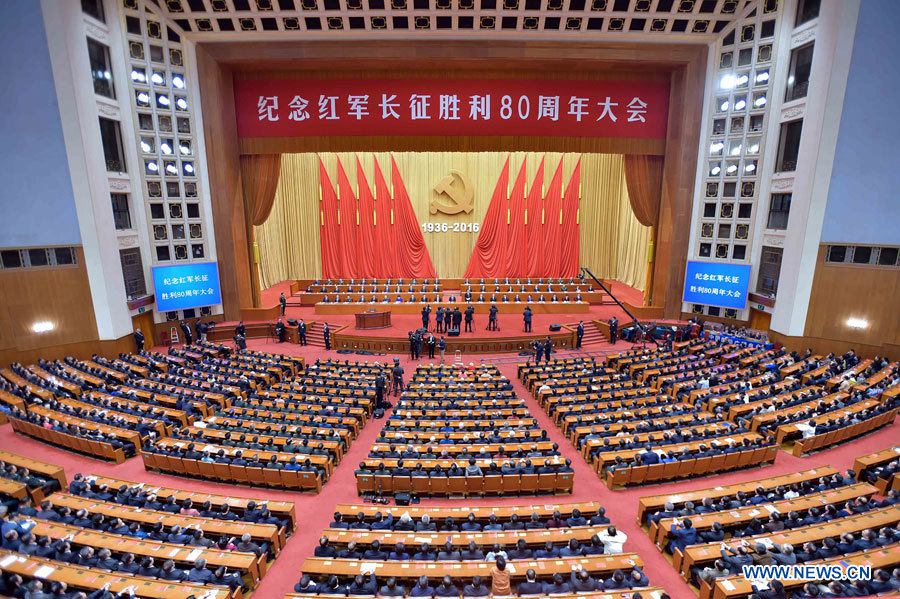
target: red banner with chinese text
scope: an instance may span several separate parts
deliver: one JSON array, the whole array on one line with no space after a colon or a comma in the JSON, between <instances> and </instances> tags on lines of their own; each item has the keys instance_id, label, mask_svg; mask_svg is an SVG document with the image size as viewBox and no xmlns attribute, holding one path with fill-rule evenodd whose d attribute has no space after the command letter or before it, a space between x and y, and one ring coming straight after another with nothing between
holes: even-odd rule
<instances>
[{"instance_id":1,"label":"red banner with chinese text","mask_svg":"<svg viewBox=\"0 0 900 599\"><path fill-rule=\"evenodd\" d=\"M300 80L235 80L234 86L238 136L243 137L284 137L377 135L506 136L515 135L581 137L665 138L669 91L667 82L649 81L528 80L396 79L304 79Z\"/></svg>"}]
</instances>

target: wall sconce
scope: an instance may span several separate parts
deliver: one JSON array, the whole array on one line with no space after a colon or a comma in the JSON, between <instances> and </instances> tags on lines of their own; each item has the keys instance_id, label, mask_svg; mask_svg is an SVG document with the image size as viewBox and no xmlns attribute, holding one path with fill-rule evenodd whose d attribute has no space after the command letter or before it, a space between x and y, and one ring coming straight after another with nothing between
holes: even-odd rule
<instances>
[{"instance_id":1,"label":"wall sconce","mask_svg":"<svg viewBox=\"0 0 900 599\"><path fill-rule=\"evenodd\" d=\"M856 329L865 329L869 327L869 323L866 319L854 317L851 317L846 320L846 325L851 328Z\"/></svg>"}]
</instances>

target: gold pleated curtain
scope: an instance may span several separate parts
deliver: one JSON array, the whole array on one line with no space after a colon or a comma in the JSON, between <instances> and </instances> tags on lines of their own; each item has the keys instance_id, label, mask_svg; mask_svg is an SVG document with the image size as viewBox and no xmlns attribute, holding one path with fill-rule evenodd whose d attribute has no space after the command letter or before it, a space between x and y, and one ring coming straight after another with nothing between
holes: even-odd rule
<instances>
[{"instance_id":1,"label":"gold pleated curtain","mask_svg":"<svg viewBox=\"0 0 900 599\"><path fill-rule=\"evenodd\" d=\"M528 190L543 157L545 181L549 181L561 159L564 188L578 160L582 158L582 189L580 223L580 264L590 267L597 276L620 280L639 289L644 285L649 229L638 222L631 210L624 175L622 155L558 153L498 152L406 152L393 154L408 190L419 224L448 225L482 223L503 164L509 158L511 172L516 174L525 160ZM287 279L313 279L321 276L319 225L319 157L334 182L339 158L345 168L352 186L356 190L355 152L282 154L281 174L270 217L255 230L261 257L261 280L264 288ZM462 278L478 236L477 232L426 232L424 238L439 277ZM430 214L431 200L448 201L433 189L454 171L464 174L474 190L474 209L472 213L455 215ZM390 153L359 153L358 157L371 185L376 158L386 175L390 172ZM452 185L458 187L462 184L457 178Z\"/></svg>"}]
</instances>

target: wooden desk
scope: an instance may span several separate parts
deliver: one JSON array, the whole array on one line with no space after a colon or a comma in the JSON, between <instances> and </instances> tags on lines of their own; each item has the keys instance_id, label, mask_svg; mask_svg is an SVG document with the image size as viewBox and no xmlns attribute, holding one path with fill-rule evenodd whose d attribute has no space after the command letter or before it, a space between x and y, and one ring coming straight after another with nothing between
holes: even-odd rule
<instances>
[{"instance_id":1,"label":"wooden desk","mask_svg":"<svg viewBox=\"0 0 900 599\"><path fill-rule=\"evenodd\" d=\"M109 572L104 570L84 567L12 552L0 549L0 567L5 572L18 574L27 582L34 578L65 583L70 591L78 589L90 592L101 589L108 584L110 592L115 594L125 592L127 588L133 589L136 597L150 599L190 599L198 597L207 597L211 599L227 599L235 596L228 587L208 586L185 582L178 583L132 575ZM40 576L36 575L37 569L44 569Z\"/></svg>"},{"instance_id":2,"label":"wooden desk","mask_svg":"<svg viewBox=\"0 0 900 599\"><path fill-rule=\"evenodd\" d=\"M144 492L155 494L160 500L164 500L171 496L179 503L190 499L196 506L208 502L217 509L227 505L231 510L243 514L250 502L256 503L257 507L265 507L275 516L286 519L290 521L290 531L296 527L295 505L291 502L273 501L266 499L260 499L226 496L158 486L121 479L98 476L87 476L86 479L98 485L104 485L111 489L116 489L123 485L131 487L140 486Z\"/></svg>"},{"instance_id":3,"label":"wooden desk","mask_svg":"<svg viewBox=\"0 0 900 599\"><path fill-rule=\"evenodd\" d=\"M355 325L357 329L369 329L386 328L391 326L391 311L372 311L367 311L355 314Z\"/></svg>"},{"instance_id":4,"label":"wooden desk","mask_svg":"<svg viewBox=\"0 0 900 599\"><path fill-rule=\"evenodd\" d=\"M273 524L262 524L240 521L230 521L211 518L189 516L123 505L116 503L90 499L65 493L55 493L50 498L52 505L68 507L74 512L81 508L92 514L100 514L111 519L119 518L128 524L134 522L144 525L162 524L167 530L177 526L202 530L206 535L239 537L243 534L250 534L254 541L268 543L276 554L284 544L284 536L279 534L278 527Z\"/></svg>"},{"instance_id":5,"label":"wooden desk","mask_svg":"<svg viewBox=\"0 0 900 599\"><path fill-rule=\"evenodd\" d=\"M643 524L645 517L648 513L654 513L663 509L665 503L670 502L678 507L689 501L699 503L706 497L713 499L733 495L740 491L753 492L756 488L773 489L782 485L789 485L818 479L825 476L837 474L838 470L830 466L818 468L762 479L748 481L727 486L719 486L676 494L667 494L644 496L639 499L638 518L639 524Z\"/></svg>"},{"instance_id":6,"label":"wooden desk","mask_svg":"<svg viewBox=\"0 0 900 599\"><path fill-rule=\"evenodd\" d=\"M659 587L647 587L627 590L586 592L574 594L552 594L553 599L632 599L636 593L640 593L640 596L651 599L660 599L665 591ZM297 593L291 593L285 596L285 599L321 599L324 597L335 597L331 595L307 594ZM532 598L537 595L531 595Z\"/></svg>"},{"instance_id":7,"label":"wooden desk","mask_svg":"<svg viewBox=\"0 0 900 599\"><path fill-rule=\"evenodd\" d=\"M767 506L781 514L793 511L806 513L810 508L842 503L863 496L870 498L876 493L876 488L866 483L859 483L838 488L789 499L716 512L711 512L689 516L694 528L699 531L704 531L712 527L713 523L720 523L726 529L744 524L758 517L762 519L773 513ZM669 539L671 527L674 523L683 521L683 518L664 518L651 524L649 535L662 550Z\"/></svg>"},{"instance_id":8,"label":"wooden desk","mask_svg":"<svg viewBox=\"0 0 900 599\"><path fill-rule=\"evenodd\" d=\"M326 575L335 575L345 578L352 578L359 574L362 564L373 564L376 577L394 577L401 581L413 580L423 575L433 578L450 575L457 581L470 579L477 575L489 581L494 563L484 561L454 562L424 561L384 561L320 558L307 558L301 568L302 572L313 576L317 579ZM591 573L607 573L618 569L629 570L635 566L642 567L643 563L639 555L632 553L569 558L554 558L523 560L509 560L507 565L512 565L516 571L512 574L514 579L523 580L527 569L534 569L539 579L546 579L558 573L568 578L574 568L579 566Z\"/></svg>"},{"instance_id":9,"label":"wooden desk","mask_svg":"<svg viewBox=\"0 0 900 599\"><path fill-rule=\"evenodd\" d=\"M900 521L900 506L891 506L848 517L836 519L825 523L806 526L794 529L742 538L737 542L731 541L725 544L734 548L741 544L745 544L752 548L757 540L764 538L776 545L790 544L796 546L811 541L816 541L829 537L836 537L845 533L855 533L870 528L876 529L894 524ZM673 557L673 564L681 573L685 580L690 580L692 567L697 566L701 567L721 557L720 551L721 543L700 544L687 547L683 553L677 550Z\"/></svg>"},{"instance_id":10,"label":"wooden desk","mask_svg":"<svg viewBox=\"0 0 900 599\"><path fill-rule=\"evenodd\" d=\"M26 468L33 473L40 475L46 478L54 479L58 481L63 490L67 484L63 468L59 466L9 452L0 450L0 461Z\"/></svg>"},{"instance_id":11,"label":"wooden desk","mask_svg":"<svg viewBox=\"0 0 900 599\"><path fill-rule=\"evenodd\" d=\"M844 562L856 565L868 565L874 570L884 568L889 570L900 563L900 544L893 544L881 548L839 556L825 560L807 561L805 565L843 565ZM752 594L753 590L750 582L742 576L731 576L724 578L716 579L714 587L710 589L708 585L701 584L700 599L726 599L742 597L746 597ZM786 590L802 586L811 580L790 580L784 579L782 582Z\"/></svg>"},{"instance_id":12,"label":"wooden desk","mask_svg":"<svg viewBox=\"0 0 900 599\"><path fill-rule=\"evenodd\" d=\"M192 567L196 559L203 558L212 570L220 566L241 572L249 587L254 587L262 575L265 565L264 557L258 557L252 553L199 548L134 538L42 520L38 520L35 526L30 532L37 536L47 536L53 541L63 539L70 536L73 547L91 546L96 549L107 548L115 554L129 552L138 557L150 556L160 563L168 559L173 560L177 565Z\"/></svg>"},{"instance_id":13,"label":"wooden desk","mask_svg":"<svg viewBox=\"0 0 900 599\"><path fill-rule=\"evenodd\" d=\"M414 519L418 519L427 514L434 521L442 520L448 517L453 517L457 520L464 520L471 512L478 521L487 521L492 515L501 521L508 520L514 513L520 520L529 519L532 513L536 513L542 518L552 516L555 511L559 511L562 516L569 516L577 508L585 518L597 513L601 505L598 501L579 503L544 504L513 506L467 507L419 506L379 506L368 504L338 504L334 509L348 521L361 513L369 520L377 513L387 514L392 513L397 517L406 512Z\"/></svg>"}]
</instances>

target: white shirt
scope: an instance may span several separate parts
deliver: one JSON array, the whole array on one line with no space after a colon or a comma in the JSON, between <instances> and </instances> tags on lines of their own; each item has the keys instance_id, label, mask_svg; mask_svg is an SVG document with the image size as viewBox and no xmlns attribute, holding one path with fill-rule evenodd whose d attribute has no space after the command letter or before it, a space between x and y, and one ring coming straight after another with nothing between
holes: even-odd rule
<instances>
[{"instance_id":1,"label":"white shirt","mask_svg":"<svg viewBox=\"0 0 900 599\"><path fill-rule=\"evenodd\" d=\"M614 536L610 535L606 530L597 535L603 544L605 552L609 554L619 554L623 552L623 546L627 540L627 536L624 532L617 530Z\"/></svg>"}]
</instances>

